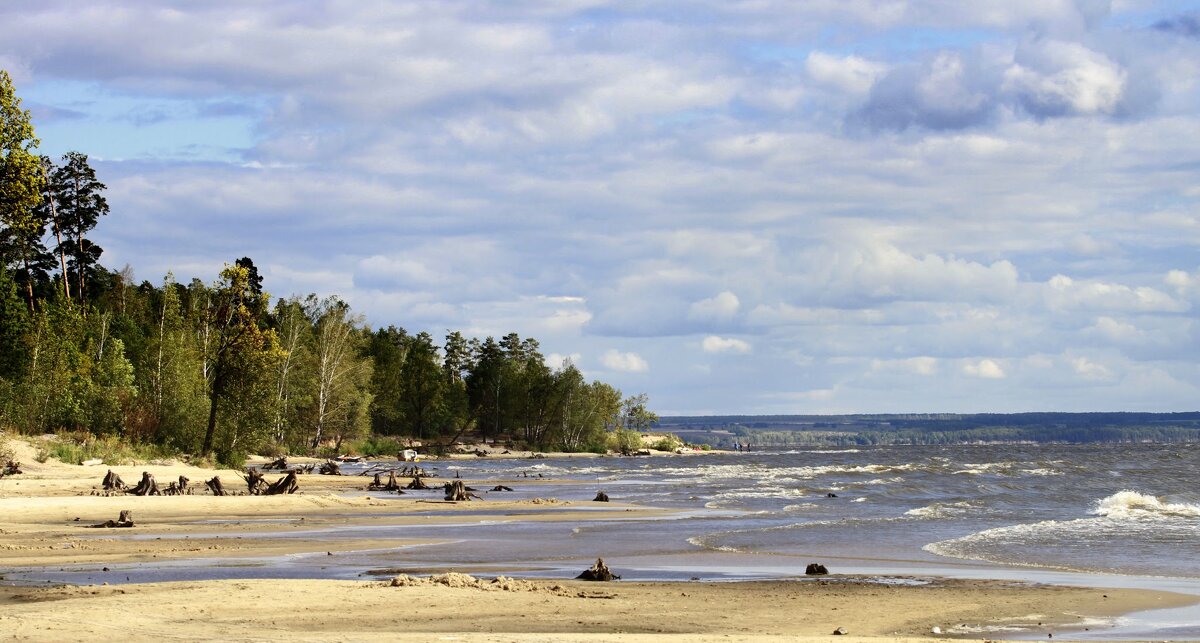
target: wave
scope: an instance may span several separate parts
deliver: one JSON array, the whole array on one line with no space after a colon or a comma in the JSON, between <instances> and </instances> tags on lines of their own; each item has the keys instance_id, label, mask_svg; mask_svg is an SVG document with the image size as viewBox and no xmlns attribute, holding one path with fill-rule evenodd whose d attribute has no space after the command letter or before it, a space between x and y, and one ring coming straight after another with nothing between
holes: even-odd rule
<instances>
[{"instance_id":1,"label":"wave","mask_svg":"<svg viewBox=\"0 0 1200 643\"><path fill-rule=\"evenodd\" d=\"M1125 519L1129 518L1140 519L1164 516L1193 518L1200 517L1200 505L1183 503L1167 503L1156 497L1129 490L1124 490L1097 501L1091 514L1117 519Z\"/></svg>"},{"instance_id":2,"label":"wave","mask_svg":"<svg viewBox=\"0 0 1200 643\"><path fill-rule=\"evenodd\" d=\"M975 506L970 502L965 502L945 503L934 503L930 505L906 511L903 515L915 518L926 518L935 519L939 518L960 517Z\"/></svg>"}]
</instances>

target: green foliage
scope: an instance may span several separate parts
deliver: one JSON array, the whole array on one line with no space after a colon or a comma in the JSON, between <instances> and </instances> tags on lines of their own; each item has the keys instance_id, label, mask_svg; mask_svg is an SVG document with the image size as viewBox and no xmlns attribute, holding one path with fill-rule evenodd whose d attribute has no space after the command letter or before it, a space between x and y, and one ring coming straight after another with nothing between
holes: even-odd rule
<instances>
[{"instance_id":1,"label":"green foliage","mask_svg":"<svg viewBox=\"0 0 1200 643\"><path fill-rule=\"evenodd\" d=\"M400 440L391 436L378 436L372 435L351 444L348 450L350 453L366 457L395 456L406 448Z\"/></svg>"},{"instance_id":2,"label":"green foliage","mask_svg":"<svg viewBox=\"0 0 1200 643\"><path fill-rule=\"evenodd\" d=\"M660 451L665 451L672 452L676 449L684 446L684 442L679 438L672 434L668 434L652 444L651 448Z\"/></svg>"},{"instance_id":3,"label":"green foliage","mask_svg":"<svg viewBox=\"0 0 1200 643\"><path fill-rule=\"evenodd\" d=\"M628 455L636 452L643 448L642 433L631 429L621 428L609 434L609 446L610 450L618 452L624 455Z\"/></svg>"},{"instance_id":4,"label":"green foliage","mask_svg":"<svg viewBox=\"0 0 1200 643\"><path fill-rule=\"evenodd\" d=\"M151 460L175 457L176 453L157 445L131 443L116 436L97 437L87 432L79 431L59 436L46 450L49 456L68 464L80 464L85 461L98 458L108 465L121 465L141 463Z\"/></svg>"}]
</instances>

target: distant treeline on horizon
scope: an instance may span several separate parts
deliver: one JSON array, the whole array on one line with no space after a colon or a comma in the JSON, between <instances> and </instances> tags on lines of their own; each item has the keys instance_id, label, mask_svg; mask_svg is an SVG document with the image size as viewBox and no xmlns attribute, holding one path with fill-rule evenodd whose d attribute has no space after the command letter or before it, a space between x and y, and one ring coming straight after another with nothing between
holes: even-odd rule
<instances>
[{"instance_id":1,"label":"distant treeline on horizon","mask_svg":"<svg viewBox=\"0 0 1200 643\"><path fill-rule=\"evenodd\" d=\"M656 430L679 433L691 441L724 446L749 443L764 446L812 445L843 446L906 444L928 445L1009 442L1069 443L1178 442L1200 441L1200 411L1164 413L1142 412L1049 412L957 414L953 413L899 414L663 416L656 426Z\"/></svg>"}]
</instances>

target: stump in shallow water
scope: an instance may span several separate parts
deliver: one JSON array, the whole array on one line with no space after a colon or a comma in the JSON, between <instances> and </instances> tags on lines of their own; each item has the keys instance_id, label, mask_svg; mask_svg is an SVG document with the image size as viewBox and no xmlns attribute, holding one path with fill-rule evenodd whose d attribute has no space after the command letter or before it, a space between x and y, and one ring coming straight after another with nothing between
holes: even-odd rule
<instances>
[{"instance_id":1,"label":"stump in shallow water","mask_svg":"<svg viewBox=\"0 0 1200 643\"><path fill-rule=\"evenodd\" d=\"M127 489L127 486L116 473L110 469L103 478L102 483L103 490L108 492L117 491L123 491Z\"/></svg>"},{"instance_id":2,"label":"stump in shallow water","mask_svg":"<svg viewBox=\"0 0 1200 643\"><path fill-rule=\"evenodd\" d=\"M98 524L90 525L87 527L96 528L129 528L134 526L132 519L132 514L131 510L122 510L119 515L119 517L117 521L109 520Z\"/></svg>"},{"instance_id":3,"label":"stump in shallow water","mask_svg":"<svg viewBox=\"0 0 1200 643\"><path fill-rule=\"evenodd\" d=\"M473 498L478 499L483 499L469 491L470 488L465 486L461 480L457 480L446 484L445 489L446 489L445 500L450 501L468 501Z\"/></svg>"},{"instance_id":4,"label":"stump in shallow water","mask_svg":"<svg viewBox=\"0 0 1200 643\"><path fill-rule=\"evenodd\" d=\"M288 461L287 456L284 456L262 466L262 470L269 470L276 469L281 471L288 468Z\"/></svg>"},{"instance_id":5,"label":"stump in shallow water","mask_svg":"<svg viewBox=\"0 0 1200 643\"><path fill-rule=\"evenodd\" d=\"M389 472L387 483L383 482L381 473L376 473L373 482L368 485L368 490L385 491L392 491L402 493L396 476L395 469Z\"/></svg>"},{"instance_id":6,"label":"stump in shallow water","mask_svg":"<svg viewBox=\"0 0 1200 643\"><path fill-rule=\"evenodd\" d=\"M829 573L827 568L823 564L815 563L811 563L806 566L805 575L826 575Z\"/></svg>"},{"instance_id":7,"label":"stump in shallow water","mask_svg":"<svg viewBox=\"0 0 1200 643\"><path fill-rule=\"evenodd\" d=\"M293 471L289 471L287 475L266 487L262 494L265 495L282 495L295 493L298 489L297 474Z\"/></svg>"},{"instance_id":8,"label":"stump in shallow water","mask_svg":"<svg viewBox=\"0 0 1200 643\"><path fill-rule=\"evenodd\" d=\"M266 482L262 473L256 470L248 469L243 477L247 484L250 495L261 495L266 486Z\"/></svg>"},{"instance_id":9,"label":"stump in shallow water","mask_svg":"<svg viewBox=\"0 0 1200 643\"><path fill-rule=\"evenodd\" d=\"M142 477L138 485L133 489L126 492L138 496L151 496L162 495L153 476L148 472L143 472Z\"/></svg>"},{"instance_id":10,"label":"stump in shallow water","mask_svg":"<svg viewBox=\"0 0 1200 643\"><path fill-rule=\"evenodd\" d=\"M412 479L409 484L405 486L405 489L420 490L427 490L431 488L424 483L420 475L415 475Z\"/></svg>"},{"instance_id":11,"label":"stump in shallow water","mask_svg":"<svg viewBox=\"0 0 1200 643\"><path fill-rule=\"evenodd\" d=\"M610 502L609 497L606 493L602 491L598 491L597 496L592 500L595 502Z\"/></svg>"},{"instance_id":12,"label":"stump in shallow water","mask_svg":"<svg viewBox=\"0 0 1200 643\"><path fill-rule=\"evenodd\" d=\"M319 466L318 473L322 475L343 475L340 469L340 466L336 461L328 460Z\"/></svg>"},{"instance_id":13,"label":"stump in shallow water","mask_svg":"<svg viewBox=\"0 0 1200 643\"><path fill-rule=\"evenodd\" d=\"M225 496L230 495L229 492L224 489L219 477L213 476L215 477L210 480L205 481L205 485L207 486L214 496Z\"/></svg>"},{"instance_id":14,"label":"stump in shallow water","mask_svg":"<svg viewBox=\"0 0 1200 643\"><path fill-rule=\"evenodd\" d=\"M620 576L614 575L601 558L598 558L595 564L590 568L582 572L576 579L590 581L608 581L619 580Z\"/></svg>"},{"instance_id":15,"label":"stump in shallow water","mask_svg":"<svg viewBox=\"0 0 1200 643\"><path fill-rule=\"evenodd\" d=\"M490 490L496 492L510 492L514 490L509 487L502 485L498 485Z\"/></svg>"}]
</instances>

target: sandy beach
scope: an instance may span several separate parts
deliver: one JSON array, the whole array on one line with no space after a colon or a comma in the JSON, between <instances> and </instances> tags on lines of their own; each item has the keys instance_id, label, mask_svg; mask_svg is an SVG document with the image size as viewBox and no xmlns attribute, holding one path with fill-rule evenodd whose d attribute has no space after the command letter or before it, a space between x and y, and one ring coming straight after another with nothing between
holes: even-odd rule
<instances>
[{"instance_id":1,"label":"sandy beach","mask_svg":"<svg viewBox=\"0 0 1200 643\"><path fill-rule=\"evenodd\" d=\"M456 574L433 581L398 575L399 570L360 580L225 580L129 584L116 577L81 586L0 586L0 637L9 640L92 640L118 637L123 640L355 640L382 639L488 641L529 640L828 640L836 628L845 628L843 639L900 640L952 636L985 638L998 627L1022 625L1069 640L1069 627L1132 611L1189 604L1194 598L1161 592L1062 587L999 581L937 579L921 584L887 584L875 579L839 576L789 581L719 582L589 582L557 580L474 581ZM389 537L328 539L328 532L347 525L410 525L463 520L453 513L470 509L470 519L589 521L637 511L669 511L613 504L602 509L548 499L507 501L494 494L482 502L450 503L420 499L370 497L362 492L369 479L357 476L301 476L298 495L211 497L199 482L218 474L229 488L243 488L238 472L208 470L177 464L110 467L128 482L148 471L162 483L183 475L192 480L195 495L142 497L93 495L108 467L37 463L30 458L22 475L0 479L0 569L221 557L259 557L407 546L426 541ZM122 510L132 510L136 526L130 529L92 529L85 526L114 518ZM405 570L432 574L448 570Z\"/></svg>"}]
</instances>

